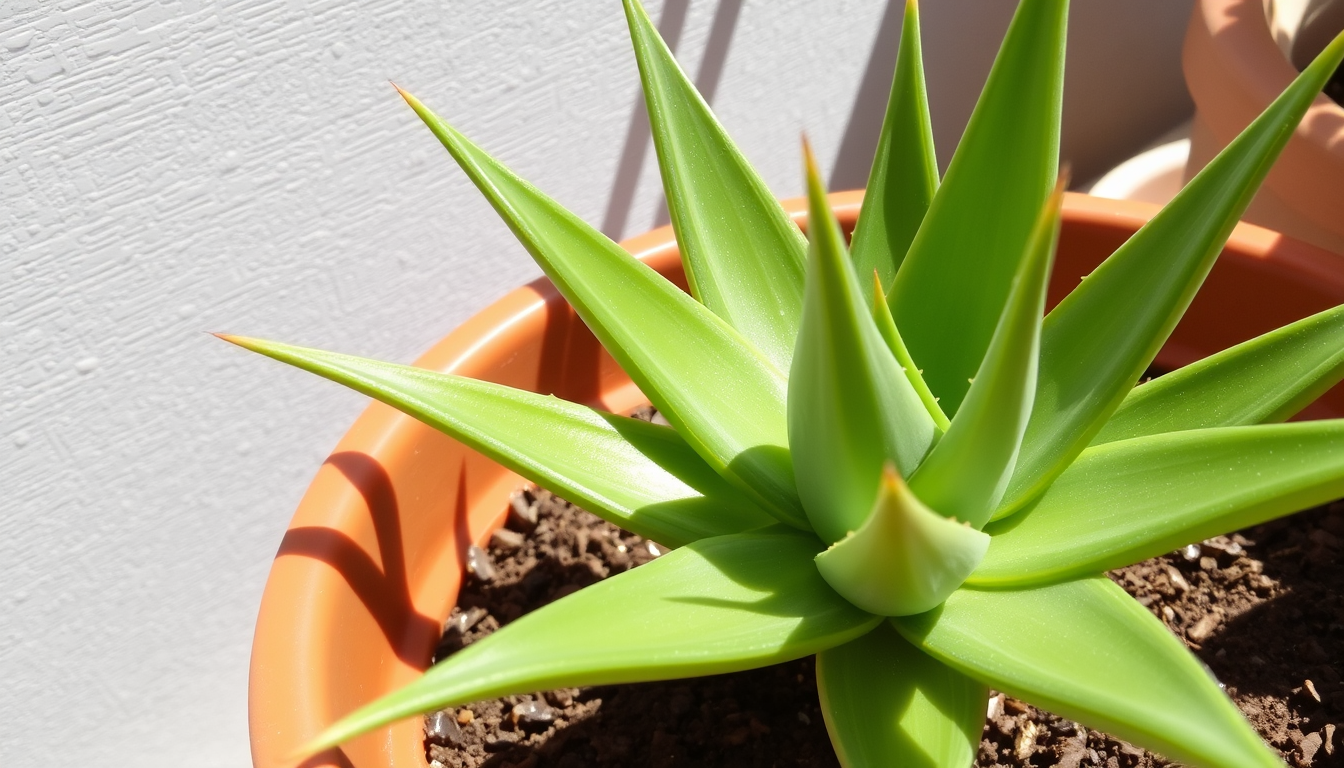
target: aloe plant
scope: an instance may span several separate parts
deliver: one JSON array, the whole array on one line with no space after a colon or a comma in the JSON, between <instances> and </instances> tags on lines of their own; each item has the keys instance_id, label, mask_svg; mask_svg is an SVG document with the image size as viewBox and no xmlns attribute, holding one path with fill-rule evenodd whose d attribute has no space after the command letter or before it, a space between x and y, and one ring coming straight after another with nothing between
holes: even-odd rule
<instances>
[{"instance_id":1,"label":"aloe plant","mask_svg":"<svg viewBox=\"0 0 1344 768\"><path fill-rule=\"evenodd\" d=\"M1305 110L1344 56L1343 35L1154 218L1044 316L1062 196L1057 163L1067 0L1021 0L979 102L944 178L937 177L924 90L916 2L908 0L892 92L866 199L849 249L805 149L809 237L805 240L716 121L635 0L624 0L666 192L692 295L685 294L477 147L408 93L403 95L606 347L671 424L659 426L487 382L255 339L225 337L234 343L322 375L404 410L615 524L676 548L664 557L550 604L433 666L421 679L339 720L305 748L314 752L401 717L494 697L551 688L666 679L748 669L815 653L825 724L844 765L970 766L976 752L990 686L1191 765L1216 768L1281 765L1198 661L1155 618L1102 574L1183 545L1344 495L1344 420L1278 424L1344 376L1344 307L1316 315L1134 388L1205 278L1236 221Z\"/></svg>"}]
</instances>

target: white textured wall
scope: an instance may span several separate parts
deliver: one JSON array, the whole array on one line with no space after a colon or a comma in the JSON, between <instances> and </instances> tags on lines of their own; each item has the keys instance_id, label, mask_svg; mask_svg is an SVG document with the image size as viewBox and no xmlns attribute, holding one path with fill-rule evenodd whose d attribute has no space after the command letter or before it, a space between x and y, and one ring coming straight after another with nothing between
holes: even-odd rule
<instances>
[{"instance_id":1,"label":"white textured wall","mask_svg":"<svg viewBox=\"0 0 1344 768\"><path fill-rule=\"evenodd\" d=\"M394 78L588 220L632 233L653 223L659 198L651 153L627 142L638 84L617 1L412 0L331 3L262 0L0 0L0 626L0 763L11 765L245 766L245 687L251 626L270 558L305 483L365 401L324 382L225 346L202 331L228 330L405 361L501 293L539 273L385 82ZM805 128L839 185L860 183L885 89L890 53L871 51L883 20L899 17L885 0L664 0L649 7L668 24L684 15L678 49L690 72L715 83L720 115L781 196L799 193L797 137ZM1066 148L1083 177L1165 129L1187 110L1176 53L1190 0L1076 0ZM1013 4L1003 0L925 0L925 46L939 148L946 153L959 133ZM632 191L630 206L611 199L613 189Z\"/></svg>"}]
</instances>

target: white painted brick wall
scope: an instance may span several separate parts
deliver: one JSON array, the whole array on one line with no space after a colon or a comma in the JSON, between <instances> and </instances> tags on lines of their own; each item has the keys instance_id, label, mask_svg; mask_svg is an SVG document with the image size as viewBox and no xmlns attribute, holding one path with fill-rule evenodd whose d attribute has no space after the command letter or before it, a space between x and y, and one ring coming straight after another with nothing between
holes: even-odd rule
<instances>
[{"instance_id":1,"label":"white painted brick wall","mask_svg":"<svg viewBox=\"0 0 1344 768\"><path fill-rule=\"evenodd\" d=\"M251 627L269 561L307 480L364 403L362 397L224 345L202 332L224 329L406 362L474 311L539 272L388 85L392 77L591 222L606 220L638 91L617 0L524 3L499 0L388 0L379 3L254 0L0 0L0 598L0 762L9 767L78 763L137 766L246 766L245 686ZM734 21L714 100L723 119L780 195L798 194L797 134L807 129L823 160L835 164L887 2L875 0L747 0ZM1081 179L1180 120L1187 108L1176 59L1190 0L1076 1L1065 145ZM1012 6L1007 0L924 0L925 40L936 129L944 152L958 136ZM692 73L700 72L717 15L730 20L734 0L666 0L672 12L687 8L678 51ZM660 198L650 149L634 192L625 233L648 228ZM836 180L864 178L852 162L834 172ZM846 156L865 154L860 130Z\"/></svg>"}]
</instances>

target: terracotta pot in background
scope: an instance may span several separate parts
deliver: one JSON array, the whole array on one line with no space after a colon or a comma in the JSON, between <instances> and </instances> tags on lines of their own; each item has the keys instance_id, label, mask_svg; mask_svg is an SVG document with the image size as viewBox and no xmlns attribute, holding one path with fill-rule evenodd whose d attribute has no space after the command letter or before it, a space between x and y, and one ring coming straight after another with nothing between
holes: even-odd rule
<instances>
[{"instance_id":1,"label":"terracotta pot in background","mask_svg":"<svg viewBox=\"0 0 1344 768\"><path fill-rule=\"evenodd\" d=\"M466 547L483 542L503 520L509 496L521 479L430 428L380 403L372 404L323 464L284 535L264 592L254 642L249 685L249 714L253 760L256 767L424 768L422 721L408 719L300 763L290 758L293 751L343 714L413 680L427 665L457 594ZM455 330L417 362L423 367L476 377L624 412L644 402L643 396L605 352L548 281L542 279L509 294ZM1258 227L1240 224L1199 295L1157 360L1167 368L1183 365L1265 331L1344 302L1344 274L1335 255ZM1062 231L1050 301L1057 302L1157 210L1156 206L1069 194L1065 199ZM627 241L625 246L660 272L680 282L681 266L670 226ZM1336 387L1309 409L1313 417L1344 416L1344 387ZM862 193L839 193L831 197L844 226L853 227ZM802 222L805 200L785 203L796 220Z\"/></svg>"},{"instance_id":2,"label":"terracotta pot in background","mask_svg":"<svg viewBox=\"0 0 1344 768\"><path fill-rule=\"evenodd\" d=\"M1301 28L1287 18L1291 10L1327 5L1319 0L1196 0L1183 51L1183 65L1187 84L1196 106L1187 178L1200 169L1277 97L1297 74L1294 64L1305 65L1330 39L1318 32L1334 24L1344 24L1344 4L1337 0L1317 24ZM1324 95L1318 95L1251 205L1244 218L1344 255L1344 109ZM1271 32L1266 9L1272 10L1282 49Z\"/></svg>"}]
</instances>

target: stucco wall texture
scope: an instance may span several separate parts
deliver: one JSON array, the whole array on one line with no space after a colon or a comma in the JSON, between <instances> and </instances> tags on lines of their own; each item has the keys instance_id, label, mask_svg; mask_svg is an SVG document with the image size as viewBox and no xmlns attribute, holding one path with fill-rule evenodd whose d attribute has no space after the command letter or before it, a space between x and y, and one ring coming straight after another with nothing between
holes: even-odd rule
<instances>
[{"instance_id":1,"label":"stucco wall texture","mask_svg":"<svg viewBox=\"0 0 1344 768\"><path fill-rule=\"evenodd\" d=\"M395 79L552 195L616 237L646 229L658 220L661 195L637 100L637 76L618 1L392 0L377 3L252 0L0 0L0 681L0 763L7 765L241 766L248 764L244 695L252 624L270 559L306 482L366 401L324 381L226 346L203 332L222 329L406 362L480 307L540 273L386 82ZM798 132L806 129L837 187L862 185L887 86L902 2L889 0L666 0L649 4L688 70L711 95L722 119L780 196L799 194ZM1064 146L1079 179L1095 174L1189 114L1177 57L1190 0L1075 0ZM962 128L1014 5L1006 0L924 0L925 47L935 129L944 159Z\"/></svg>"}]
</instances>

